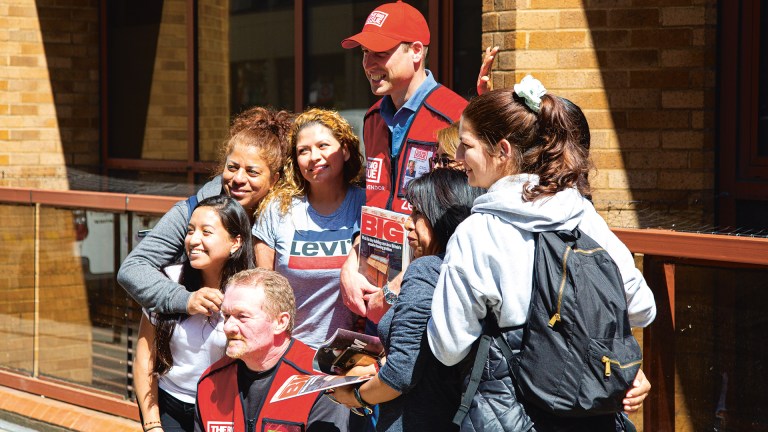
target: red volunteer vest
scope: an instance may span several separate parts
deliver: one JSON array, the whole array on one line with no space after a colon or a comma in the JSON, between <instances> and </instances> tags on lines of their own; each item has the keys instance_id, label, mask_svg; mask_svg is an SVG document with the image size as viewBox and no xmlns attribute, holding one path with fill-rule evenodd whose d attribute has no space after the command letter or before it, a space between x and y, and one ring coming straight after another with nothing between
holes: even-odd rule
<instances>
[{"instance_id":1,"label":"red volunteer vest","mask_svg":"<svg viewBox=\"0 0 768 432\"><path fill-rule=\"evenodd\" d=\"M406 132L404 141L399 153L395 159L391 158L391 133L386 123L380 114L381 99L369 109L364 119L364 141L367 161L366 172L366 205L387 209L406 214L411 214L411 207L404 198L408 182L429 171L429 160L436 150L437 146L436 132L458 120L463 110L467 106L467 101L446 87L439 84L426 98L416 112L409 128Z\"/></svg>"},{"instance_id":2,"label":"red volunteer vest","mask_svg":"<svg viewBox=\"0 0 768 432\"><path fill-rule=\"evenodd\" d=\"M298 340L293 339L290 346L277 365L277 370L272 380L267 396L256 421L254 431L261 432L305 431L310 411L321 393L314 393L272 403L268 403L281 385L292 375L311 373L315 351ZM204 432L246 432L246 421L237 381L237 362L231 358L225 357L212 365L202 376L198 384L198 394L197 403ZM266 424L268 428L262 429Z\"/></svg>"}]
</instances>

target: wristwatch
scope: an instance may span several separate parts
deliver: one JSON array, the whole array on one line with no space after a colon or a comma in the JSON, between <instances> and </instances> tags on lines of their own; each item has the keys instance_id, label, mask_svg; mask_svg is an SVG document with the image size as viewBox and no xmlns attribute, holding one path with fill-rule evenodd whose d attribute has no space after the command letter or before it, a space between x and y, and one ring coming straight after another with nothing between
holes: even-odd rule
<instances>
[{"instance_id":1,"label":"wristwatch","mask_svg":"<svg viewBox=\"0 0 768 432\"><path fill-rule=\"evenodd\" d=\"M390 305L393 305L397 299L398 295L389 289L388 283L385 283L382 288L383 293L385 302Z\"/></svg>"}]
</instances>

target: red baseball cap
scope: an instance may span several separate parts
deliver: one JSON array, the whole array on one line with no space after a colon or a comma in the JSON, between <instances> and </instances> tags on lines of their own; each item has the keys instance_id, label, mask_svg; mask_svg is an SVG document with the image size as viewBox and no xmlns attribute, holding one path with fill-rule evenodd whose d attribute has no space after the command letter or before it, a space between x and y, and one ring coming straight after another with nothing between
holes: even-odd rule
<instances>
[{"instance_id":1,"label":"red baseball cap","mask_svg":"<svg viewBox=\"0 0 768 432\"><path fill-rule=\"evenodd\" d=\"M376 52L388 51L403 42L410 42L421 41L426 47L430 42L430 32L424 16L414 7L401 1L383 4L370 13L361 32L354 35L342 41L342 47L348 49L362 45L366 49Z\"/></svg>"}]
</instances>

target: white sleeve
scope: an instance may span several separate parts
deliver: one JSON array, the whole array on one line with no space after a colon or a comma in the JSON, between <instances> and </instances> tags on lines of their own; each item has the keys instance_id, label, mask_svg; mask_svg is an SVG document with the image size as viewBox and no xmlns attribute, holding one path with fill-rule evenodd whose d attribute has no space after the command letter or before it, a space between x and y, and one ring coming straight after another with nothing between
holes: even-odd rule
<instances>
[{"instance_id":1,"label":"white sleeve","mask_svg":"<svg viewBox=\"0 0 768 432\"><path fill-rule=\"evenodd\" d=\"M432 315L427 328L429 345L436 358L446 365L450 366L458 363L468 354L474 341L482 335L481 321L486 315L486 305L489 301L484 293L474 288L491 284L483 284L478 269L477 262L483 262L482 251L475 250L472 243L478 240L468 233L466 227L461 225L449 242L446 255L432 300ZM499 300L490 300L493 304Z\"/></svg>"}]
</instances>

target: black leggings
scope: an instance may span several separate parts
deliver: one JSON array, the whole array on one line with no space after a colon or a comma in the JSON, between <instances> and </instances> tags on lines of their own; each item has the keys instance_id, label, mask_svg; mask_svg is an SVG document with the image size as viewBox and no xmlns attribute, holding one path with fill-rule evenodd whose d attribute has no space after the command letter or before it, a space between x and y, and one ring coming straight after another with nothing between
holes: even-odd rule
<instances>
[{"instance_id":1,"label":"black leggings","mask_svg":"<svg viewBox=\"0 0 768 432\"><path fill-rule=\"evenodd\" d=\"M159 393L158 397L158 401L160 413L160 421L165 432L193 432L194 428L195 405L183 402L177 399L162 389L158 388Z\"/></svg>"}]
</instances>

